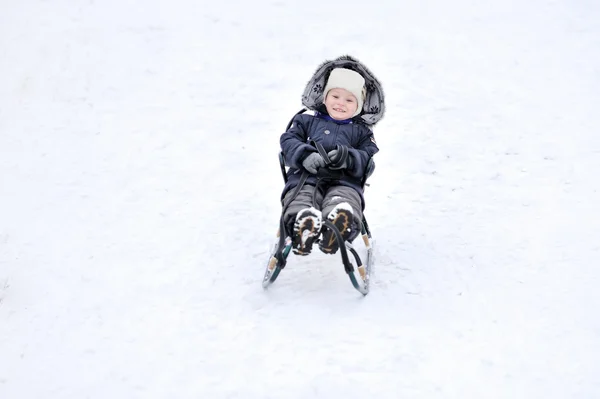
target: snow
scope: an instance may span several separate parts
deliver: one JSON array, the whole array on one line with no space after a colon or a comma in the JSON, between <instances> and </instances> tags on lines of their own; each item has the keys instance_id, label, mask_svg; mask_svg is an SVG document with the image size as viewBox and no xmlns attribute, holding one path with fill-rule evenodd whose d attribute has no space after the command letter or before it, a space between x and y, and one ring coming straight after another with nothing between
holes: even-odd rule
<instances>
[{"instance_id":1,"label":"snow","mask_svg":"<svg viewBox=\"0 0 600 399\"><path fill-rule=\"evenodd\" d=\"M600 52L599 3L591 0L459 1L288 2L265 0L250 2L24 0L3 4L0 19L0 398L415 398L592 398L600 396L600 270L600 185L597 175L600 168ZM304 85L321 61L349 53L364 62L383 81L388 112L375 131L380 151L367 193L366 215L376 240L376 269L367 298L354 291L337 256L292 257L275 284L264 292L260 283L278 223L282 182L278 166L279 136L297 109Z\"/></svg>"}]
</instances>

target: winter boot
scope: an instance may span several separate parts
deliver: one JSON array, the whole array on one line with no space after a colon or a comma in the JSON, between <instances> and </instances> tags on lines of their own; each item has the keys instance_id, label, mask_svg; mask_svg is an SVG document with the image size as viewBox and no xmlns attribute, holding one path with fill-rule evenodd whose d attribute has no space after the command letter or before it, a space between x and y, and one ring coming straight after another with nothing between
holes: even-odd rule
<instances>
[{"instance_id":1,"label":"winter boot","mask_svg":"<svg viewBox=\"0 0 600 399\"><path fill-rule=\"evenodd\" d=\"M318 239L321 229L322 219L321 212L316 209L311 207L302 210L297 214L293 229L292 250L294 254L304 256L310 254L314 241Z\"/></svg>"},{"instance_id":2,"label":"winter boot","mask_svg":"<svg viewBox=\"0 0 600 399\"><path fill-rule=\"evenodd\" d=\"M335 206L333 210L329 213L327 217L337 228L340 232L343 239L345 241L350 237L352 230L353 212L351 206L347 203L343 202ZM336 235L329 228L325 227L323 233L323 237L319 244L319 247L321 251L327 254L335 254L339 248L339 244Z\"/></svg>"}]
</instances>

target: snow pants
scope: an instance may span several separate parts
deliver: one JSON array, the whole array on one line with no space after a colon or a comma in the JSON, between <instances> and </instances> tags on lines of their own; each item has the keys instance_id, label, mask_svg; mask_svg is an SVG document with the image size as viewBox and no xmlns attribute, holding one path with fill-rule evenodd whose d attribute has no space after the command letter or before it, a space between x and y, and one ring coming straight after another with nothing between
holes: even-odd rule
<instances>
[{"instance_id":1,"label":"snow pants","mask_svg":"<svg viewBox=\"0 0 600 399\"><path fill-rule=\"evenodd\" d=\"M351 242L360 232L360 228L362 220L362 205L360 195L352 188L340 185L330 186L326 188L324 195L320 190L315 193L315 186L306 184L302 188L294 200L289 205L285 211L283 219L289 234L292 232L297 213L303 209L313 207L313 195L316 195L316 199L317 209L322 212L322 217L326 218L336 205L345 202L349 204L353 211L353 218L352 231L348 239ZM284 205L289 200L294 190L292 189L284 196Z\"/></svg>"}]
</instances>

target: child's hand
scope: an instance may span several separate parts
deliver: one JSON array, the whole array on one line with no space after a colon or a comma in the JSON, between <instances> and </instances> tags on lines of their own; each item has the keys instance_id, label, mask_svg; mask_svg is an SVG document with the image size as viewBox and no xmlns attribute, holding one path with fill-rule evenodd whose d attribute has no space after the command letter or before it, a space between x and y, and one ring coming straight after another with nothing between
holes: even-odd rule
<instances>
[{"instance_id":1,"label":"child's hand","mask_svg":"<svg viewBox=\"0 0 600 399\"><path fill-rule=\"evenodd\" d=\"M309 172L313 174L317 174L319 168L324 167L325 165L325 161L321 155L319 153L313 152L302 162L303 167Z\"/></svg>"},{"instance_id":2,"label":"child's hand","mask_svg":"<svg viewBox=\"0 0 600 399\"><path fill-rule=\"evenodd\" d=\"M344 169L348 168L349 164L348 159L348 151L347 147L342 146L338 146L338 148L329 152L328 156L331 162L330 166L329 164L330 169L336 170L340 169Z\"/></svg>"}]
</instances>

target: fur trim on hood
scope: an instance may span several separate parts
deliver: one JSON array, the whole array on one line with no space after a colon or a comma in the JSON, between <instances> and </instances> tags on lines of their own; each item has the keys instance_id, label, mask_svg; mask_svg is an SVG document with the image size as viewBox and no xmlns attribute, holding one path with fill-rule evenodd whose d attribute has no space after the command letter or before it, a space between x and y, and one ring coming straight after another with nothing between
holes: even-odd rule
<instances>
[{"instance_id":1,"label":"fur trim on hood","mask_svg":"<svg viewBox=\"0 0 600 399\"><path fill-rule=\"evenodd\" d=\"M307 84L302 97L302 104L309 109L316 111L322 110L324 90L331 71L336 68L346 68L354 71L362 75L365 80L366 92L365 100L363 106L362 113L355 117L356 120L369 126L373 126L383 118L385 112L384 93L380 82L366 66L356 59L348 55L345 55L333 60L326 61L319 66L313 76Z\"/></svg>"}]
</instances>

